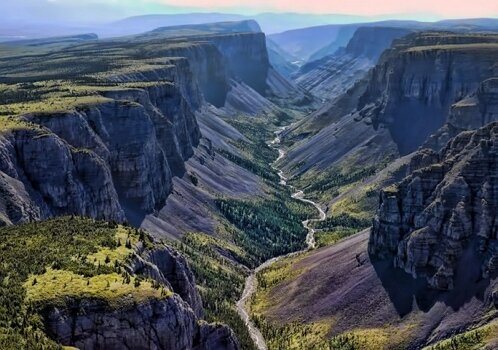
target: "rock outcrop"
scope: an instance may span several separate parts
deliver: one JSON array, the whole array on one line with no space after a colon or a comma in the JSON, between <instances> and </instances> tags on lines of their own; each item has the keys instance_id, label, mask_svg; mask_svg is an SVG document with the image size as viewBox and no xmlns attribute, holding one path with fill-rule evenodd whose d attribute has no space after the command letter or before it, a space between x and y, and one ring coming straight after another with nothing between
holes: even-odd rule
<instances>
[{"instance_id":1,"label":"rock outcrop","mask_svg":"<svg viewBox=\"0 0 498 350\"><path fill-rule=\"evenodd\" d=\"M452 105L446 124L437 131L425 142L424 147L430 148L436 150L440 150L446 145L449 140L457 135L461 132L467 130L473 130L483 126L491 122L498 120L498 78L494 77L486 80L482 82L476 92L473 93Z\"/></svg>"},{"instance_id":2,"label":"rock outcrop","mask_svg":"<svg viewBox=\"0 0 498 350\"><path fill-rule=\"evenodd\" d=\"M165 246L150 250L144 249L136 255L129 267L130 273L148 276L161 285L166 286L176 294L160 299L146 299L142 301L124 300L110 304L106 301L89 299L71 300L62 305L47 307L44 312L47 334L60 344L74 346L80 349L135 349L181 350L185 349L200 350L237 350L239 346L234 334L227 326L211 324L200 321L203 313L202 306L191 271L183 258L171 249Z\"/></svg>"},{"instance_id":3,"label":"rock outcrop","mask_svg":"<svg viewBox=\"0 0 498 350\"><path fill-rule=\"evenodd\" d=\"M483 81L495 75L496 59L498 52L498 35L487 35L435 33L418 33L397 41L394 47L383 54L378 65L373 69L368 86L359 103L359 108L363 117L370 119L375 127L382 125L387 126L402 155L407 154L417 149L426 139L446 122L452 105L466 96L475 92Z\"/></svg>"},{"instance_id":4,"label":"rock outcrop","mask_svg":"<svg viewBox=\"0 0 498 350\"><path fill-rule=\"evenodd\" d=\"M204 31L187 37L159 32L116 41L91 42L81 47L74 45L69 53L63 49L52 54L51 59L57 60L61 57L81 57L85 61L63 77L76 87L84 83L78 80L85 74L92 73L82 79L89 82L95 101L67 108L67 111L23 114L21 119L31 127L4 131L0 137L2 144L0 163L2 190L6 195L0 199L2 224L12 224L67 214L83 215L105 220L128 221L139 226L144 216L162 208L172 189L174 176L184 176L185 161L193 155L201 137L196 115L208 109L209 104L238 112L258 113L277 107L261 96L277 97L294 92L298 97L305 95L271 69L266 48L265 36L255 28L253 22L240 24L252 32L240 34L237 23L219 24L225 31L206 35ZM25 70L34 72L35 79L42 81L52 78L50 71L46 72L32 56L18 58L25 61ZM4 75L0 79L6 82L15 82L13 75L19 67L9 61L2 64ZM123 56L117 64L106 50L120 50ZM98 52L99 66L92 62L92 52ZM257 101L258 106L251 105L251 101ZM50 66L50 59L45 63Z\"/></svg>"},{"instance_id":5,"label":"rock outcrop","mask_svg":"<svg viewBox=\"0 0 498 350\"><path fill-rule=\"evenodd\" d=\"M333 54L304 64L294 76L294 81L300 86L322 99L332 100L349 89L359 80L365 77L366 73L374 66L382 52L390 46L393 40L401 37L410 33L410 30L395 28L369 27L360 27L355 32L353 36L345 48L339 49Z\"/></svg>"},{"instance_id":6,"label":"rock outcrop","mask_svg":"<svg viewBox=\"0 0 498 350\"><path fill-rule=\"evenodd\" d=\"M463 132L449 142L445 148L438 153L425 149L413 156L410 166L410 175L397 185L389 187L381 192L379 209L375 218L369 244L369 253L377 258L392 259L394 264L416 277L425 277L431 287L445 290L453 288L455 276L466 273L464 265L471 265L477 261L481 268L481 278L487 278L498 271L498 247L497 232L498 184L496 174L498 174L498 123L494 122L475 131Z\"/></svg>"},{"instance_id":7,"label":"rock outcrop","mask_svg":"<svg viewBox=\"0 0 498 350\"><path fill-rule=\"evenodd\" d=\"M124 213L119 203L117 192L113 184L112 175L110 169L95 152L72 148L62 139L46 130L19 130L1 136L2 141L0 168L3 183L2 190L6 195L1 197L2 207L6 209L2 217L3 224L10 224L43 219L52 216L75 213L98 218L120 221L124 221Z\"/></svg>"},{"instance_id":8,"label":"rock outcrop","mask_svg":"<svg viewBox=\"0 0 498 350\"><path fill-rule=\"evenodd\" d=\"M128 268L130 273L135 274L139 274L147 276L158 282L168 286L173 291L179 295L193 310L196 317L203 318L204 314L201 297L195 287L195 279L191 271L185 258L176 251L166 246L162 246L154 249L143 249L134 258Z\"/></svg>"}]
</instances>

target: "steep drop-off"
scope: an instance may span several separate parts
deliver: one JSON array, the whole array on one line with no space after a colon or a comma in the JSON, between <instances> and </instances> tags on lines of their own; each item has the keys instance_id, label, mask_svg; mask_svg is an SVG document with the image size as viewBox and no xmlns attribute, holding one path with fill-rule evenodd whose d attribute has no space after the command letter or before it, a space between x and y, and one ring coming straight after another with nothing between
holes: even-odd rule
<instances>
[{"instance_id":1,"label":"steep drop-off","mask_svg":"<svg viewBox=\"0 0 498 350\"><path fill-rule=\"evenodd\" d=\"M393 40L401 37L410 33L408 29L373 27L360 27L354 33L352 37L345 47L339 49L333 54L305 64L294 75L294 81L299 85L324 100L332 100L351 88L358 80L364 78L369 69L373 67L384 50L391 46Z\"/></svg>"},{"instance_id":2,"label":"steep drop-off","mask_svg":"<svg viewBox=\"0 0 498 350\"><path fill-rule=\"evenodd\" d=\"M397 42L393 49L386 52L372 72L366 91L360 99L358 108L362 116L371 120L374 128L384 125L388 128L402 155L410 153L422 144L428 137L445 123L450 112L451 105L478 89L482 81L495 75L496 56L498 52L498 37L494 35L447 35L443 33L422 33L411 36Z\"/></svg>"},{"instance_id":3,"label":"steep drop-off","mask_svg":"<svg viewBox=\"0 0 498 350\"><path fill-rule=\"evenodd\" d=\"M494 276L497 268L496 228L497 187L496 180L498 157L496 150L497 145L498 125L493 123L476 131L463 133L452 139L440 153L427 150L422 150L413 157L410 166L410 175L400 183L382 191L380 199L380 207L374 222L369 248L371 254L384 258L394 253L394 264L417 277L426 277L429 285L438 289L453 289L455 276L468 274L467 278L477 280ZM475 271L465 272L464 264Z\"/></svg>"},{"instance_id":4,"label":"steep drop-off","mask_svg":"<svg viewBox=\"0 0 498 350\"><path fill-rule=\"evenodd\" d=\"M143 231L110 223L75 217L62 217L41 222L0 228L3 254L0 258L2 276L7 276L0 291L0 304L3 311L0 317L0 346L4 349L32 348L57 349L62 345L85 349L192 349L238 349L238 343L232 331L227 326L208 324L200 320L204 314L203 305L195 285L195 280L185 259L169 247L154 241Z\"/></svg>"}]
</instances>

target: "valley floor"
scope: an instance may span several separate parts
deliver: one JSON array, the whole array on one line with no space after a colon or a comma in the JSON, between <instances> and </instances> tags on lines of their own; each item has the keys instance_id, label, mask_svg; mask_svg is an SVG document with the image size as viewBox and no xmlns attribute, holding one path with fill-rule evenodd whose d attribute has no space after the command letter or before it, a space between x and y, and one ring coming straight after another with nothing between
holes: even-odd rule
<instances>
[{"instance_id":1,"label":"valley floor","mask_svg":"<svg viewBox=\"0 0 498 350\"><path fill-rule=\"evenodd\" d=\"M433 349L492 349L497 346L496 325L497 311L489 302L491 295L498 285L498 280L486 285L484 281L473 288L469 288L465 295L450 292L442 294L427 289L423 281L414 279L385 261L372 261L367 252L369 229L331 245L291 259L261 272L259 278L263 287L258 290L252 304L253 317L261 327L271 349L388 349L392 348L419 349L459 333L463 329L477 328L476 334L465 335L453 341L460 347L451 347L450 343L436 344ZM278 280L273 279L275 275L279 275Z\"/></svg>"}]
</instances>

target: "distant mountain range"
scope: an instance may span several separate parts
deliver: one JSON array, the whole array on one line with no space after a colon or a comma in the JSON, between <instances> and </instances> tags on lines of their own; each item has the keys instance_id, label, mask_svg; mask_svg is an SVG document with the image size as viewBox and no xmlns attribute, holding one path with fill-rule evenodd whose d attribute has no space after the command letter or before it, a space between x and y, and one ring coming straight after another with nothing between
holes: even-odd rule
<instances>
[{"instance_id":1,"label":"distant mountain range","mask_svg":"<svg viewBox=\"0 0 498 350\"><path fill-rule=\"evenodd\" d=\"M102 37L109 37L131 35L150 31L158 27L212 23L217 22L236 21L252 19L257 21L265 34L273 34L301 28L313 27L327 25L341 25L355 23L368 23L388 20L387 16L369 17L349 15L327 14L323 15L290 13L263 13L249 16L245 15L225 13L200 13L166 14L154 14L130 17L121 20L98 25L73 22L62 22L55 20L36 21L26 20L19 20L13 21L7 19L0 24L0 41L36 38L51 36L70 35L93 32ZM467 26L490 28L498 27L496 19L472 19L468 20L446 20L438 22L421 22L404 20L388 21L402 25L411 24L416 27L425 27L429 23L444 27Z\"/></svg>"}]
</instances>

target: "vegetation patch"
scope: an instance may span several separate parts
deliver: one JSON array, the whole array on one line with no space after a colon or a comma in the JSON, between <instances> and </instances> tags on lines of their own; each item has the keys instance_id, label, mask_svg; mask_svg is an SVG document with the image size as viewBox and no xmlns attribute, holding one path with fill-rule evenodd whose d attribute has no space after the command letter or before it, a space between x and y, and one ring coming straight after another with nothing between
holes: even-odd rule
<instances>
[{"instance_id":1,"label":"vegetation patch","mask_svg":"<svg viewBox=\"0 0 498 350\"><path fill-rule=\"evenodd\" d=\"M315 232L315 237L317 248L333 245L341 240L359 232L359 230L355 228L345 227L337 227L324 230L320 230Z\"/></svg>"},{"instance_id":2,"label":"vegetation patch","mask_svg":"<svg viewBox=\"0 0 498 350\"><path fill-rule=\"evenodd\" d=\"M216 199L216 205L225 218L238 229L234 237L235 242L247 252L250 252L252 262L250 266L254 267L273 257L304 249L307 232L300 221L316 216L316 209L297 200L276 197L271 199L249 201L229 199Z\"/></svg>"},{"instance_id":3,"label":"vegetation patch","mask_svg":"<svg viewBox=\"0 0 498 350\"><path fill-rule=\"evenodd\" d=\"M0 349L58 349L59 346L46 337L40 309L49 304L62 305L71 298L93 298L108 302L113 306L122 305L117 302L127 298L132 302L146 298L162 298L170 295L169 291L139 276L134 277L127 274L122 267L128 255L120 248L133 249L133 245L126 246L127 242L119 238L130 237L130 244L141 241L142 245L151 243L142 231L110 223L75 217L63 217L45 221L0 228L0 316ZM100 256L105 260L100 264ZM94 257L92 261L87 257Z\"/></svg>"},{"instance_id":4,"label":"vegetation patch","mask_svg":"<svg viewBox=\"0 0 498 350\"><path fill-rule=\"evenodd\" d=\"M284 324L278 325L261 315L253 317L254 321L265 337L269 349L284 350L299 350L303 349L310 350L375 350L402 349L406 348L406 340L409 336L411 328L407 327L402 329L392 329L388 326L385 328L359 329L333 336L331 335L336 321L332 318L311 322L305 322L301 320L297 320Z\"/></svg>"},{"instance_id":5,"label":"vegetation patch","mask_svg":"<svg viewBox=\"0 0 498 350\"><path fill-rule=\"evenodd\" d=\"M257 282L257 291L253 295L250 302L250 309L253 317L261 317L274 303L271 292L275 286L285 282L296 278L306 271L303 269L298 269L294 268L295 264L303 258L305 257L306 253L301 253L278 261L266 268L260 271L256 274Z\"/></svg>"},{"instance_id":6,"label":"vegetation patch","mask_svg":"<svg viewBox=\"0 0 498 350\"><path fill-rule=\"evenodd\" d=\"M437 343L434 345L424 348L424 350L476 350L486 348L486 346L493 344L496 345L498 338L497 336L498 332L498 322L496 321L486 325L454 336L450 338Z\"/></svg>"},{"instance_id":7,"label":"vegetation patch","mask_svg":"<svg viewBox=\"0 0 498 350\"><path fill-rule=\"evenodd\" d=\"M116 273L102 274L90 277L86 277L82 275L78 275L71 271L61 270L56 270L49 268L43 275L33 275L25 282L23 286L26 290L26 302L30 303L39 304L38 303L64 306L65 300L72 299L96 299L105 301L114 308L121 307L150 299L158 299L171 296L172 292L150 281L126 274L127 273L120 274Z\"/></svg>"},{"instance_id":8,"label":"vegetation patch","mask_svg":"<svg viewBox=\"0 0 498 350\"><path fill-rule=\"evenodd\" d=\"M42 134L41 129L39 126L29 123L25 122L13 117L0 117L0 132L12 131L19 130L31 130L35 128L38 128Z\"/></svg>"}]
</instances>

